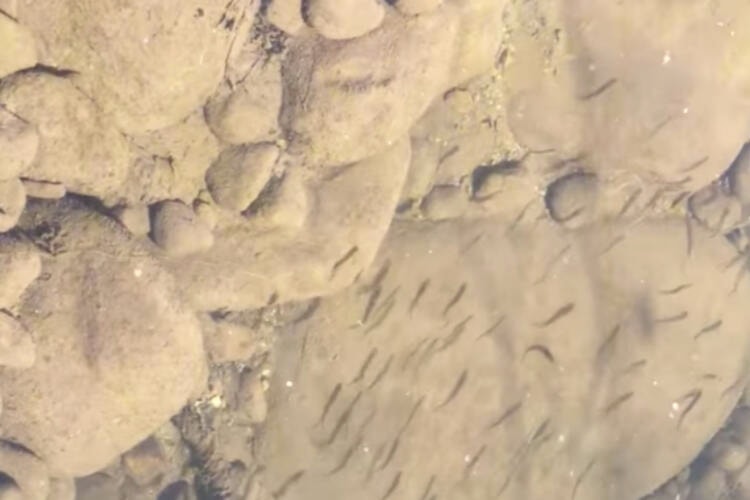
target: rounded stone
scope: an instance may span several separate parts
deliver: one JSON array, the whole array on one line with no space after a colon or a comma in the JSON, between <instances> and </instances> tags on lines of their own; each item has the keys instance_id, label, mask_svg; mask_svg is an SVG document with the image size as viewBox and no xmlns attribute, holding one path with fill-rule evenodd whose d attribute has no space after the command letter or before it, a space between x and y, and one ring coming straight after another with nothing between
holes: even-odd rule
<instances>
[{"instance_id":1,"label":"rounded stone","mask_svg":"<svg viewBox=\"0 0 750 500\"><path fill-rule=\"evenodd\" d=\"M744 467L748 460L748 452L744 447L737 444L725 441L715 450L714 463L723 470L730 473L736 472Z\"/></svg>"},{"instance_id":2,"label":"rounded stone","mask_svg":"<svg viewBox=\"0 0 750 500\"><path fill-rule=\"evenodd\" d=\"M113 216L126 228L134 235L141 236L148 234L150 231L150 216L148 207L144 205L138 206L124 206L116 207L113 211Z\"/></svg>"},{"instance_id":3,"label":"rounded stone","mask_svg":"<svg viewBox=\"0 0 750 500\"><path fill-rule=\"evenodd\" d=\"M557 179L548 186L544 196L546 206L549 214L552 219L567 228L574 229L589 224L595 218L598 192L598 182L596 176L590 173L576 172Z\"/></svg>"},{"instance_id":4,"label":"rounded stone","mask_svg":"<svg viewBox=\"0 0 750 500\"><path fill-rule=\"evenodd\" d=\"M269 181L279 156L279 150L273 143L246 145L229 148L222 153L206 173L206 183L212 196L217 203L225 208L239 212L245 210L258 196Z\"/></svg>"},{"instance_id":5,"label":"rounded stone","mask_svg":"<svg viewBox=\"0 0 750 500\"><path fill-rule=\"evenodd\" d=\"M231 89L226 86L221 87L209 100L205 108L206 120L212 131L218 138L231 144L253 143L271 140L279 131L278 120L282 102L282 86L281 67L276 59L272 59L268 63L251 68L240 84Z\"/></svg>"},{"instance_id":6,"label":"rounded stone","mask_svg":"<svg viewBox=\"0 0 750 500\"><path fill-rule=\"evenodd\" d=\"M180 202L172 201L166 201L156 205L153 211L152 220L152 230L151 234L154 241L170 256L183 256L204 251L211 247L214 241L211 230L195 213L190 207Z\"/></svg>"},{"instance_id":7,"label":"rounded stone","mask_svg":"<svg viewBox=\"0 0 750 500\"><path fill-rule=\"evenodd\" d=\"M117 127L129 134L159 129L179 122L205 101L221 81L225 68L226 56L236 35L241 20L247 13L251 19L260 1L220 3L197 0L172 0L127 2L108 0L71 5L70 0L51 0L46 2L19 2L18 19L33 32L39 46L44 48L42 63L58 68L72 68L81 72L76 76L77 86L93 99Z\"/></svg>"},{"instance_id":8,"label":"rounded stone","mask_svg":"<svg viewBox=\"0 0 750 500\"><path fill-rule=\"evenodd\" d=\"M0 370L0 392L5 402L0 419L0 431L3 437L30 450L45 463L53 477L83 476L97 471L150 435L164 422L176 413L205 384L206 368L200 326L193 312L180 300L172 277L152 255L151 247L136 240L112 220L70 199L57 202L36 202L28 208L18 226L37 244L48 249L43 258L44 280L36 280L28 288L17 308L17 315L33 334L36 345L36 363L25 370Z\"/></svg>"},{"instance_id":9,"label":"rounded stone","mask_svg":"<svg viewBox=\"0 0 750 500\"><path fill-rule=\"evenodd\" d=\"M385 16L385 7L377 0L310 0L307 5L306 20L319 33L326 38L337 40L356 38L364 35L380 26Z\"/></svg>"},{"instance_id":10,"label":"rounded stone","mask_svg":"<svg viewBox=\"0 0 750 500\"><path fill-rule=\"evenodd\" d=\"M127 177L130 163L130 153L125 136L117 129L109 118L76 86L71 79L41 72L20 72L0 81L0 104L25 120L36 125L39 135L39 145L34 161L23 169L21 176L39 181L60 182L71 192L104 198L117 194Z\"/></svg>"}]
</instances>

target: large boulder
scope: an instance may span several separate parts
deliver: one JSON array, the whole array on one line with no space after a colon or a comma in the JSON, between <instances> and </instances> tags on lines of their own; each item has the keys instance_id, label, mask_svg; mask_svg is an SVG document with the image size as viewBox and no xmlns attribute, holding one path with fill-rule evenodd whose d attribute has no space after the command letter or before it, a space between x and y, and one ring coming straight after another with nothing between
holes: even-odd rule
<instances>
[{"instance_id":1,"label":"large boulder","mask_svg":"<svg viewBox=\"0 0 750 500\"><path fill-rule=\"evenodd\" d=\"M115 223L91 210L68 201L57 203L38 203L28 208L20 226L42 252L42 275L28 287L18 308L18 319L32 333L36 346L36 362L28 369L0 368L0 390L5 404L0 419L0 437L23 446L45 461L53 476L81 476L98 470L146 437L183 406L189 398L202 388L206 374L200 327L195 316L177 298L171 278L149 254L148 249L137 243Z\"/></svg>"},{"instance_id":2,"label":"large boulder","mask_svg":"<svg viewBox=\"0 0 750 500\"><path fill-rule=\"evenodd\" d=\"M171 125L188 115L205 101L222 79L228 52L239 25L245 16L253 16L260 1L219 3L196 0L140 0L133 2L114 0L80 2L73 0L56 0L49 2L21 2L18 6L18 20L29 28L40 42L40 61L46 65L77 72L79 86L97 102L101 109L111 115L119 127L128 133L138 133Z\"/></svg>"}]
</instances>

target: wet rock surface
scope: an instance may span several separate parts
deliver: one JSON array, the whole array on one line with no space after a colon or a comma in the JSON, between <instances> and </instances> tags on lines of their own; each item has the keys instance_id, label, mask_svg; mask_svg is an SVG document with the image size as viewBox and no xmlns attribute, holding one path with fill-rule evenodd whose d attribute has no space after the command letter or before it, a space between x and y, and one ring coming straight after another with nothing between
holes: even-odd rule
<instances>
[{"instance_id":1,"label":"wet rock surface","mask_svg":"<svg viewBox=\"0 0 750 500\"><path fill-rule=\"evenodd\" d=\"M239 499L244 500L449 498L748 499L747 361L747 253L750 249L750 127L750 9L746 2L559 0L301 0L85 2L0 0L0 497L63 500Z\"/></svg>"}]
</instances>

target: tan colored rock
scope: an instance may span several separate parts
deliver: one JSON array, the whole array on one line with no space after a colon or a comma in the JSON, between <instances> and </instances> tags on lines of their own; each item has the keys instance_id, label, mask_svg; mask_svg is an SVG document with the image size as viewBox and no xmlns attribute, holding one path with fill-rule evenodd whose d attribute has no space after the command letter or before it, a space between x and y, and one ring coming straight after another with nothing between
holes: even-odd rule
<instances>
[{"instance_id":1,"label":"tan colored rock","mask_svg":"<svg viewBox=\"0 0 750 500\"><path fill-rule=\"evenodd\" d=\"M21 178L27 197L31 198L55 200L64 197L66 193L65 187L62 183L56 182L39 181L26 178Z\"/></svg>"},{"instance_id":2,"label":"tan colored rock","mask_svg":"<svg viewBox=\"0 0 750 500\"><path fill-rule=\"evenodd\" d=\"M218 141L204 121L203 112L195 112L187 118L172 126L132 138L131 149L134 159L124 185L117 195L105 201L109 204L144 205L167 199L177 199L189 204L205 186L204 181L205 172L219 152Z\"/></svg>"},{"instance_id":3,"label":"tan colored rock","mask_svg":"<svg viewBox=\"0 0 750 500\"><path fill-rule=\"evenodd\" d=\"M443 0L395 0L395 7L402 13L408 15L417 15L426 13L436 9L442 5Z\"/></svg>"},{"instance_id":4,"label":"tan colored rock","mask_svg":"<svg viewBox=\"0 0 750 500\"><path fill-rule=\"evenodd\" d=\"M745 447L725 440L721 445L716 446L712 451L714 465L729 473L734 473L742 469L748 463L748 452Z\"/></svg>"},{"instance_id":5,"label":"tan colored rock","mask_svg":"<svg viewBox=\"0 0 750 500\"><path fill-rule=\"evenodd\" d=\"M124 454L122 458L123 465L126 473L138 486L145 486L153 483L166 473L170 466L168 463L159 443L154 437L149 437Z\"/></svg>"},{"instance_id":6,"label":"tan colored rock","mask_svg":"<svg viewBox=\"0 0 750 500\"><path fill-rule=\"evenodd\" d=\"M151 229L150 216L148 206L141 205L139 206L121 206L113 209L113 216L126 228L134 235L139 236L147 235Z\"/></svg>"},{"instance_id":7,"label":"tan colored rock","mask_svg":"<svg viewBox=\"0 0 750 500\"><path fill-rule=\"evenodd\" d=\"M231 89L227 86L222 86L209 100L205 108L206 119L214 134L223 141L233 144L240 144L267 141L279 134L278 120L282 99L282 87L280 63L275 57L265 63L255 65L237 86Z\"/></svg>"},{"instance_id":8,"label":"tan colored rock","mask_svg":"<svg viewBox=\"0 0 750 500\"><path fill-rule=\"evenodd\" d=\"M237 226L240 222L255 231L285 231L292 232L299 231L307 222L313 196L308 185L309 179L306 179L304 173L297 171L287 171L280 177L272 177L268 185L264 188L263 195L244 212L243 219L239 221L236 217L231 219L224 217L218 225L225 227Z\"/></svg>"},{"instance_id":9,"label":"tan colored rock","mask_svg":"<svg viewBox=\"0 0 750 500\"><path fill-rule=\"evenodd\" d=\"M302 14L301 0L272 0L266 10L265 15L269 22L276 27L290 35L294 36L306 27Z\"/></svg>"},{"instance_id":10,"label":"tan colored rock","mask_svg":"<svg viewBox=\"0 0 750 500\"><path fill-rule=\"evenodd\" d=\"M213 230L217 225L220 218L217 207L212 202L203 200L197 200L193 205L196 216L210 229Z\"/></svg>"},{"instance_id":11,"label":"tan colored rock","mask_svg":"<svg viewBox=\"0 0 750 500\"><path fill-rule=\"evenodd\" d=\"M32 33L28 29L0 12L0 46L4 47L0 56L0 79L19 70L26 68L32 67L37 64L36 41Z\"/></svg>"},{"instance_id":12,"label":"tan colored rock","mask_svg":"<svg viewBox=\"0 0 750 500\"><path fill-rule=\"evenodd\" d=\"M268 144L254 144L227 148L217 159L206 174L206 183L213 199L220 205L228 209L239 212L245 210L258 196L270 179L279 156L278 146Z\"/></svg>"},{"instance_id":13,"label":"tan colored rock","mask_svg":"<svg viewBox=\"0 0 750 500\"><path fill-rule=\"evenodd\" d=\"M15 226L26 204L26 195L23 183L18 179L9 179L11 180L0 181L0 233L8 231Z\"/></svg>"},{"instance_id":14,"label":"tan colored rock","mask_svg":"<svg viewBox=\"0 0 750 500\"><path fill-rule=\"evenodd\" d=\"M130 162L128 147L123 136L89 99L79 91L69 78L36 72L16 75L0 81L0 104L30 123L36 126L41 139L35 162L23 170L23 176L37 180L63 183L69 191L104 198L114 195L126 179Z\"/></svg>"},{"instance_id":15,"label":"tan colored rock","mask_svg":"<svg viewBox=\"0 0 750 500\"><path fill-rule=\"evenodd\" d=\"M392 218L403 185L410 156L409 142L403 139L383 153L364 161L312 177L301 169L292 169L280 183L277 194L269 193L268 204L259 204L257 210L236 223L217 226L215 243L209 252L169 260L165 262L178 277L184 291L198 310L209 311L225 308L235 310L265 306L273 295L279 302L315 297L349 285L361 268L369 264ZM293 200L299 196L299 205L274 202L281 199ZM273 219L284 226L271 226L268 219Z\"/></svg>"},{"instance_id":16,"label":"tan colored rock","mask_svg":"<svg viewBox=\"0 0 750 500\"><path fill-rule=\"evenodd\" d=\"M285 77L284 102L281 121L291 140L291 149L315 165L342 165L363 159L376 153L406 134L413 123L429 106L433 98L444 88L449 76L449 63L459 22L455 17L421 16L408 23L402 16L391 16L380 29L344 44L333 41L320 40L292 45L285 61L284 73ZM362 116L370 117L363 122Z\"/></svg>"},{"instance_id":17,"label":"tan colored rock","mask_svg":"<svg viewBox=\"0 0 750 500\"><path fill-rule=\"evenodd\" d=\"M204 386L206 370L200 327L192 311L186 308L175 293L173 280L150 255L150 245L139 243L115 222L67 199L56 203L40 202L29 208L20 226L36 243L49 249L44 258L45 281L38 280L29 287L18 309L18 316L33 334L37 349L37 362L26 370L3 370L0 374L0 391L6 403L0 418L0 432L4 437L29 449L49 466L51 475L58 477L81 476L95 472L147 437L183 406L189 397Z\"/></svg>"},{"instance_id":18,"label":"tan colored rock","mask_svg":"<svg viewBox=\"0 0 750 500\"><path fill-rule=\"evenodd\" d=\"M169 126L186 117L203 103L221 81L227 54L244 10L256 9L258 2L208 3L198 0L147 0L135 5L109 0L71 7L68 0L55 0L50 2L22 2L18 9L19 21L30 28L44 49L40 56L41 62L54 67L81 71L77 83L107 113L113 116L118 126L127 133L136 134Z\"/></svg>"},{"instance_id":19,"label":"tan colored rock","mask_svg":"<svg viewBox=\"0 0 750 500\"><path fill-rule=\"evenodd\" d=\"M377 28L385 18L385 7L377 0L308 0L306 7L306 20L308 24L316 29L322 36L334 40L342 40L360 37Z\"/></svg>"},{"instance_id":20,"label":"tan colored rock","mask_svg":"<svg viewBox=\"0 0 750 500\"><path fill-rule=\"evenodd\" d=\"M0 311L0 366L22 369L31 367L35 361L35 346L30 334L19 321L6 313Z\"/></svg>"},{"instance_id":21,"label":"tan colored rock","mask_svg":"<svg viewBox=\"0 0 750 500\"><path fill-rule=\"evenodd\" d=\"M16 177L28 166L33 162L36 156L39 144L39 136L35 127L31 124L5 109L0 108L0 180L5 180Z\"/></svg>"},{"instance_id":22,"label":"tan colored rock","mask_svg":"<svg viewBox=\"0 0 750 500\"><path fill-rule=\"evenodd\" d=\"M200 253L210 248L214 242L212 232L204 222L196 216L192 208L180 202L168 201L157 204L153 209L152 224L151 232L153 240L170 256L179 257L195 253Z\"/></svg>"},{"instance_id":23,"label":"tan colored rock","mask_svg":"<svg viewBox=\"0 0 750 500\"><path fill-rule=\"evenodd\" d=\"M42 267L39 252L29 244L7 236L0 236L0 309L13 310L18 303L24 291L40 274Z\"/></svg>"},{"instance_id":24,"label":"tan colored rock","mask_svg":"<svg viewBox=\"0 0 750 500\"><path fill-rule=\"evenodd\" d=\"M291 151L304 157L315 166L344 165L372 156L404 136L437 96L467 79L491 68L502 37L498 18L502 13L505 1L487 0L468 2L449 2L432 13L414 17L387 16L380 28L346 43L323 39L301 40L292 44L284 64L285 86L281 122L290 141Z\"/></svg>"}]
</instances>

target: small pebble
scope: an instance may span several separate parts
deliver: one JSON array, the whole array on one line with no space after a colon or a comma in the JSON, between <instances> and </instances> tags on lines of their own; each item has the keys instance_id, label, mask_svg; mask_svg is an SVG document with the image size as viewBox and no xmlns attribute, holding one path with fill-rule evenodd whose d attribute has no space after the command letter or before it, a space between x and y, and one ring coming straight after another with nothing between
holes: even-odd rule
<instances>
[{"instance_id":1,"label":"small pebble","mask_svg":"<svg viewBox=\"0 0 750 500\"><path fill-rule=\"evenodd\" d=\"M26 195L23 183L18 179L12 179L4 181L0 181L0 233L9 231L16 225L25 207L26 201Z\"/></svg>"},{"instance_id":2,"label":"small pebble","mask_svg":"<svg viewBox=\"0 0 750 500\"><path fill-rule=\"evenodd\" d=\"M63 198L66 194L66 188L62 183L43 181L39 181L31 179L22 179L21 180L25 188L27 197L41 199L50 199L54 200Z\"/></svg>"},{"instance_id":3,"label":"small pebble","mask_svg":"<svg viewBox=\"0 0 750 500\"><path fill-rule=\"evenodd\" d=\"M576 172L557 179L548 186L545 195L545 203L550 217L563 226L570 229L576 229L592 222L596 215L598 191L598 183L596 177L592 174L580 172Z\"/></svg>"},{"instance_id":4,"label":"small pebble","mask_svg":"<svg viewBox=\"0 0 750 500\"><path fill-rule=\"evenodd\" d=\"M395 5L396 9L400 12L407 15L417 15L427 13L436 9L442 5L443 0L396 0Z\"/></svg>"},{"instance_id":5,"label":"small pebble","mask_svg":"<svg viewBox=\"0 0 750 500\"><path fill-rule=\"evenodd\" d=\"M744 467L748 460L748 452L744 447L730 442L725 442L714 458L714 463L725 471L731 473L738 471Z\"/></svg>"},{"instance_id":6,"label":"small pebble","mask_svg":"<svg viewBox=\"0 0 750 500\"><path fill-rule=\"evenodd\" d=\"M270 179L279 156L279 150L274 144L264 143L231 147L224 151L209 169L206 174L206 183L213 198L220 205L230 210L240 212L246 209L259 195Z\"/></svg>"},{"instance_id":7,"label":"small pebble","mask_svg":"<svg viewBox=\"0 0 750 500\"><path fill-rule=\"evenodd\" d=\"M198 218L190 207L180 202L172 201L157 203L153 210L151 235L155 243L161 247L169 256L178 257L201 252L208 250L213 245L214 239L211 230L203 221Z\"/></svg>"},{"instance_id":8,"label":"small pebble","mask_svg":"<svg viewBox=\"0 0 750 500\"><path fill-rule=\"evenodd\" d=\"M380 26L385 16L385 8L379 0L309 0L306 15L306 22L314 28L323 36L330 39L341 40L355 38L364 35Z\"/></svg>"},{"instance_id":9,"label":"small pebble","mask_svg":"<svg viewBox=\"0 0 750 500\"><path fill-rule=\"evenodd\" d=\"M113 211L113 216L126 228L133 234L137 236L145 236L151 231L149 210L147 206L143 205L137 206L124 206L116 207Z\"/></svg>"}]
</instances>

